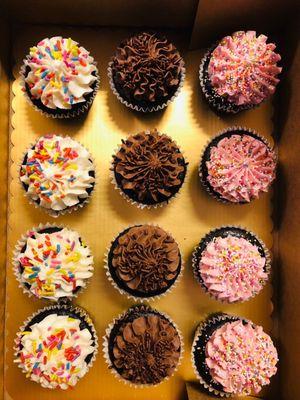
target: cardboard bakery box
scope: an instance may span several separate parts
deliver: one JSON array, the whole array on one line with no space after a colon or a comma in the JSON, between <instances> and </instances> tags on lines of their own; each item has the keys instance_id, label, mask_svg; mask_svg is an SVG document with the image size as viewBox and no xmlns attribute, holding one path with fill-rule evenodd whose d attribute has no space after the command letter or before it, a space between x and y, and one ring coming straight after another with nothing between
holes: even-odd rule
<instances>
[{"instance_id":1,"label":"cardboard bakery box","mask_svg":"<svg viewBox=\"0 0 300 400\"><path fill-rule=\"evenodd\" d=\"M198 323L212 312L223 311L249 318L272 335L279 350L280 360L278 375L257 397L268 400L297 400L300 395L300 311L299 288L300 284L299 227L300 218L299 131L300 96L299 1L231 0L154 0L150 2L145 0L79 0L25 1L1 1L0 40L0 178L2 189L0 193L0 242L1 398L8 400L79 399L97 400L134 399L153 400L210 399L197 382L191 365L190 354L193 334ZM100 350L93 368L72 391L53 391L42 389L25 377L13 362L13 343L18 328L29 315L48 304L26 296L18 286L12 271L12 253L17 240L28 229L41 223L56 221L28 203L18 182L18 165L25 150L38 136L51 132L72 135L88 147L98 164L99 182L89 205L81 211L58 218L58 222L83 232L94 254L96 271L89 287L74 302L87 310L94 321L99 337ZM184 254L185 268L182 280L168 295L154 302L152 306L170 315L182 331L185 350L183 360L174 377L155 388L137 389L125 385L114 377L108 369L101 351L102 337L108 324L118 315L134 303L115 291L106 278L103 266L104 254L111 240L125 227L139 222L153 222L165 227L174 234ZM277 44L282 57L283 70L280 84L274 98L256 109L230 117L220 118L211 111L201 96L198 77L199 64L205 49L227 33L249 29L264 33ZM91 51L98 63L100 75L100 88L93 105L84 121L64 121L49 119L35 111L25 100L20 87L19 69L29 48L42 38L56 35L71 36ZM165 33L179 48L186 62L187 74L181 93L165 112L146 115L133 113L118 102L109 87L107 75L107 64L117 44L131 33L147 28ZM280 163L274 191L251 204L240 207L219 204L205 194L198 183L197 168L202 148L215 133L231 125L245 126L256 130L277 145ZM256 298L240 305L221 305L200 291L191 271L191 251L208 230L224 224L242 225L256 232L273 251L273 279ZM123 137L128 134L155 127L159 130L171 134L184 150L189 163L187 180L178 198L165 208L157 210L140 210L125 202L111 184L108 174L111 156Z\"/></svg>"}]
</instances>

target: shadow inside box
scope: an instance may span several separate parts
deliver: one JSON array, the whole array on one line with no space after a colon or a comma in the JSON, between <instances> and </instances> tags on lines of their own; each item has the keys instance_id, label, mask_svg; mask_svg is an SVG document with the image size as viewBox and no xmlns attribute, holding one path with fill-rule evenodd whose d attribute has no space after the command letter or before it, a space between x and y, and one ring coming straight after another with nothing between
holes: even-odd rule
<instances>
[{"instance_id":1,"label":"shadow inside box","mask_svg":"<svg viewBox=\"0 0 300 400\"><path fill-rule=\"evenodd\" d=\"M189 400L204 400L203 395L204 394L208 396L207 398L221 399L221 396L216 395L211 392L198 382L194 381L186 381L185 384L188 397Z\"/></svg>"}]
</instances>

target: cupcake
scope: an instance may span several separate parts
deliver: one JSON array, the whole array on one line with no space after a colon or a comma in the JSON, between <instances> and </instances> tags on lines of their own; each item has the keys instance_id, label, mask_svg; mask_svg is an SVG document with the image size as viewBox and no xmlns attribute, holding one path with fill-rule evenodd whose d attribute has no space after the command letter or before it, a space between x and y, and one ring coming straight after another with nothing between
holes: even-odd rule
<instances>
[{"instance_id":1,"label":"cupcake","mask_svg":"<svg viewBox=\"0 0 300 400\"><path fill-rule=\"evenodd\" d=\"M236 113L240 111L250 109L257 106L273 94L279 81L278 76L282 69L278 64L281 58L279 54L275 53L275 44L266 42L268 38L264 35L257 35L255 31L239 31L227 36L215 45L206 53L201 62L199 74L202 91L210 106L216 111L222 113Z\"/></svg>"},{"instance_id":2,"label":"cupcake","mask_svg":"<svg viewBox=\"0 0 300 400\"><path fill-rule=\"evenodd\" d=\"M177 145L171 138L164 134L159 133L157 130L153 130L131 135L125 140L123 140L121 145L113 158L112 168L114 181L115 185L123 195L131 202L141 208L154 206L163 205L169 202L171 198L175 196L181 187L185 178L187 167L184 157Z\"/></svg>"},{"instance_id":3,"label":"cupcake","mask_svg":"<svg viewBox=\"0 0 300 400\"><path fill-rule=\"evenodd\" d=\"M232 127L213 138L204 150L201 161L199 171L202 182L207 191L217 199L225 203L245 204L259 197L262 192L267 192L275 178L275 174L277 158L275 152L269 145L266 140L258 135L253 131L240 127Z\"/></svg>"},{"instance_id":4,"label":"cupcake","mask_svg":"<svg viewBox=\"0 0 300 400\"><path fill-rule=\"evenodd\" d=\"M58 37L47 38L41 41L35 46L31 48L25 60L20 72L22 81L23 90L26 96L35 108L48 116L56 118L67 118L77 116L87 111L92 103L99 85L98 71L94 59L86 49L70 38Z\"/></svg>"},{"instance_id":5,"label":"cupcake","mask_svg":"<svg viewBox=\"0 0 300 400\"><path fill-rule=\"evenodd\" d=\"M184 64L183 60L175 46L165 38L153 33L142 32L123 41L117 49L109 64L108 72L111 88L120 101L128 107L137 111L148 112L157 111L166 107L177 95L183 83L185 72Z\"/></svg>"},{"instance_id":6,"label":"cupcake","mask_svg":"<svg viewBox=\"0 0 300 400\"><path fill-rule=\"evenodd\" d=\"M93 258L89 249L83 242L79 234L69 229L48 224L28 231L17 244L14 259L14 264L15 274L23 289L23 291L40 299L47 299L56 301L65 298L71 298L77 295L78 291L85 288L89 279L93 274Z\"/></svg>"},{"instance_id":7,"label":"cupcake","mask_svg":"<svg viewBox=\"0 0 300 400\"><path fill-rule=\"evenodd\" d=\"M194 251L193 256L193 269L196 278L204 289L207 292L217 300L230 303L246 301L256 295L262 289L268 278L270 267L270 260L269 253L264 243L257 238L253 233L239 227L232 226L228 226L213 230L204 237Z\"/></svg>"},{"instance_id":8,"label":"cupcake","mask_svg":"<svg viewBox=\"0 0 300 400\"><path fill-rule=\"evenodd\" d=\"M74 387L80 378L84 376L92 365L97 353L98 346L96 333L92 322L87 314L81 309L76 307L56 305L58 306L47 307L34 314L24 322L23 326L19 330L15 342L15 361L18 365L30 380L39 383L42 387L50 389L66 389Z\"/></svg>"},{"instance_id":9,"label":"cupcake","mask_svg":"<svg viewBox=\"0 0 300 400\"><path fill-rule=\"evenodd\" d=\"M158 226L150 225L140 225L130 227L123 231L118 236L112 243L107 256L106 265L109 278L117 289L121 292L138 299L149 299L162 294L169 290L171 286L175 283L182 269L182 261L180 252L177 244L171 235Z\"/></svg>"},{"instance_id":10,"label":"cupcake","mask_svg":"<svg viewBox=\"0 0 300 400\"><path fill-rule=\"evenodd\" d=\"M94 164L88 151L79 143L69 137L64 137L56 135L49 135L39 138L35 145L28 150L22 162L20 170L20 179L27 196L30 201L44 209L54 217L66 211L71 211L80 207L87 203L95 184L95 169Z\"/></svg>"},{"instance_id":11,"label":"cupcake","mask_svg":"<svg viewBox=\"0 0 300 400\"><path fill-rule=\"evenodd\" d=\"M168 317L157 311L142 305L131 308L112 323L107 330L104 339L104 355L111 371L120 379L136 387L157 385L174 374L178 366L181 357L182 349L181 336L175 325Z\"/></svg>"},{"instance_id":12,"label":"cupcake","mask_svg":"<svg viewBox=\"0 0 300 400\"><path fill-rule=\"evenodd\" d=\"M196 332L192 349L192 359L196 375L205 388L216 395L228 397L236 395L255 395L259 393L262 387L270 383L270 379L277 371L276 365L278 361L278 356L277 351L270 337L263 331L262 327L254 325L251 321L247 321L241 318L224 314L209 318L205 323L199 326Z\"/></svg>"}]
</instances>

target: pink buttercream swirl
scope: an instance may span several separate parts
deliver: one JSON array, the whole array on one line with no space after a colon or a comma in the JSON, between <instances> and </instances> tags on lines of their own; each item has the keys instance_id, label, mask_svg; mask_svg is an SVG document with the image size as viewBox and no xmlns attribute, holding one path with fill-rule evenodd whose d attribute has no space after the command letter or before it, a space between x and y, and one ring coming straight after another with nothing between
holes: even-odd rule
<instances>
[{"instance_id":1,"label":"pink buttercream swirl","mask_svg":"<svg viewBox=\"0 0 300 400\"><path fill-rule=\"evenodd\" d=\"M244 325L242 321L238 321L226 323L214 332L207 343L205 348L206 356L205 361L210 371L210 374L214 380L223 386L223 390L228 393L240 395L245 395L256 394L260 391L262 386L269 384L271 376L275 374L277 370L276 366L278 359L277 351L271 339L263 330L261 326L254 326L251 322Z\"/></svg>"},{"instance_id":2,"label":"pink buttercream swirl","mask_svg":"<svg viewBox=\"0 0 300 400\"><path fill-rule=\"evenodd\" d=\"M245 301L260 291L268 275L264 270L266 259L260 255L257 247L244 238L229 235L225 238L219 237L214 238L207 246L203 252L199 264L199 270L203 283L209 292L215 297L220 300L224 300L228 302Z\"/></svg>"},{"instance_id":3,"label":"pink buttercream swirl","mask_svg":"<svg viewBox=\"0 0 300 400\"><path fill-rule=\"evenodd\" d=\"M255 138L247 134L232 134L229 138L226 137L220 140L217 145L212 147L210 153L210 160L206 162L207 170L208 174L207 179L213 189L220 194L222 198L231 202L249 202L253 199L258 198L261 192L267 192L271 184L275 177L276 159L275 152L271 149L261 140Z\"/></svg>"},{"instance_id":4,"label":"pink buttercream swirl","mask_svg":"<svg viewBox=\"0 0 300 400\"><path fill-rule=\"evenodd\" d=\"M281 59L280 55L274 52L276 46L272 43L266 43L268 38L264 35L256 36L256 31L239 31L230 36L226 36L212 52L208 68L208 75L212 85L219 96L225 96L228 101L237 105L255 105L260 103L274 93L276 85L280 81L276 77L283 69L277 66L277 62Z\"/></svg>"}]
</instances>

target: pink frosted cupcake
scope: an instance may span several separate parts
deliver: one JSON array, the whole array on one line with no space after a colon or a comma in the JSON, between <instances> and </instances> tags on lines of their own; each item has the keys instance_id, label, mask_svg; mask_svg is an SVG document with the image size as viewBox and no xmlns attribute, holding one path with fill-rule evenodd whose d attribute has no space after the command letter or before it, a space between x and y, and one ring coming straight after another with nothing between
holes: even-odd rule
<instances>
[{"instance_id":1,"label":"pink frosted cupcake","mask_svg":"<svg viewBox=\"0 0 300 400\"><path fill-rule=\"evenodd\" d=\"M238 127L232 127L213 138L204 150L201 161L199 171L200 177L204 186L209 193L222 202L240 204L248 203L253 200L258 198L262 193L268 191L275 177L276 164L277 160L276 154L265 139L249 129Z\"/></svg>"},{"instance_id":2,"label":"pink frosted cupcake","mask_svg":"<svg viewBox=\"0 0 300 400\"><path fill-rule=\"evenodd\" d=\"M276 44L266 42L268 38L264 35L257 35L255 31L239 31L225 37L208 51L203 58L200 67L199 75L200 79L200 84L204 95L210 105L215 111L223 113L234 113L257 106L274 93L279 80L277 76L283 69L277 65L281 58L279 54L275 53Z\"/></svg>"},{"instance_id":3,"label":"pink frosted cupcake","mask_svg":"<svg viewBox=\"0 0 300 400\"><path fill-rule=\"evenodd\" d=\"M262 327L254 325L251 321L247 321L241 318L223 314L209 318L205 323L199 326L196 332L192 350L192 359L196 375L202 384L208 391L218 395L228 397L236 395L256 395L261 391L262 387L270 383L270 379L277 371L276 365L278 361L278 356L277 351L270 337L264 332Z\"/></svg>"},{"instance_id":4,"label":"pink frosted cupcake","mask_svg":"<svg viewBox=\"0 0 300 400\"><path fill-rule=\"evenodd\" d=\"M267 281L270 268L270 260L269 253L263 242L250 232L239 227L231 226L216 229L208 233L201 241L194 251L193 256L193 269L196 278L204 289L217 300L230 303L246 301L256 295L262 288Z\"/></svg>"}]
</instances>

